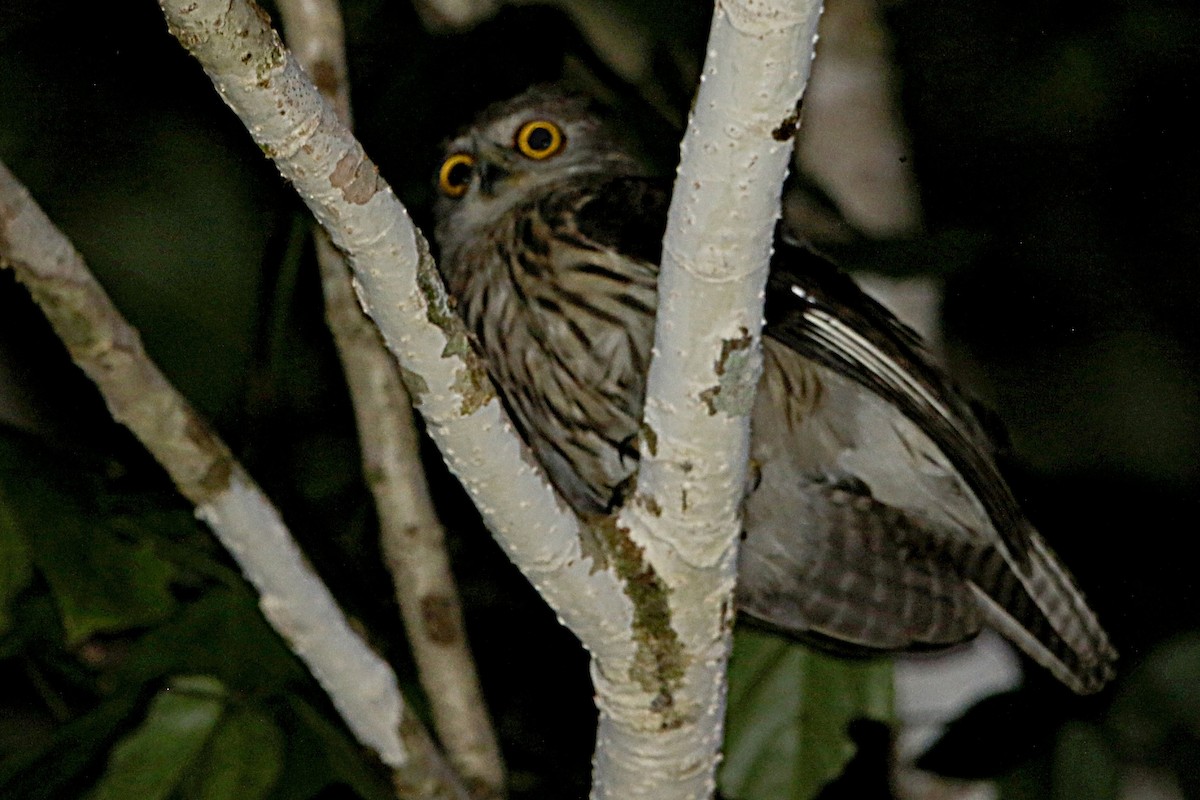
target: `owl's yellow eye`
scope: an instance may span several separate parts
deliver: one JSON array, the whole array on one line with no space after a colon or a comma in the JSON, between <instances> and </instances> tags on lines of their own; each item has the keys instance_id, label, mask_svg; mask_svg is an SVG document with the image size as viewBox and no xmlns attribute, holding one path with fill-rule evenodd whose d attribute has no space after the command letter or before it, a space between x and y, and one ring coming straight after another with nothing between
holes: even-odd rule
<instances>
[{"instance_id":1,"label":"owl's yellow eye","mask_svg":"<svg viewBox=\"0 0 1200 800\"><path fill-rule=\"evenodd\" d=\"M553 156L561 150L564 144L564 135L560 128L553 123L545 120L534 120L524 124L518 131L516 137L516 145L520 152L531 159L540 160Z\"/></svg>"},{"instance_id":2,"label":"owl's yellow eye","mask_svg":"<svg viewBox=\"0 0 1200 800\"><path fill-rule=\"evenodd\" d=\"M438 175L438 187L446 195L453 198L458 198L465 194L469 186L474 169L475 157L465 153L457 153L450 156L443 162Z\"/></svg>"}]
</instances>

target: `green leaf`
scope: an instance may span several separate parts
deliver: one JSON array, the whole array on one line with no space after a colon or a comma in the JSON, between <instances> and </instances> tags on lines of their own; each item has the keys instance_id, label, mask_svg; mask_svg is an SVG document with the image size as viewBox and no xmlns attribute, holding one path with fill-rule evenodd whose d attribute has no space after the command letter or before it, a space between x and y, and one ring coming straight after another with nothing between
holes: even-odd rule
<instances>
[{"instance_id":1,"label":"green leaf","mask_svg":"<svg viewBox=\"0 0 1200 800\"><path fill-rule=\"evenodd\" d=\"M6 515L0 526L14 528L28 549L29 559L47 581L60 612L68 643L74 645L97 633L127 630L163 620L176 606L170 587L176 569L155 554L149 542L129 542L111 526L112 518L96 507L97 487L89 483L89 468L54 457L48 451L17 436L0 436L0 502Z\"/></svg>"},{"instance_id":2,"label":"green leaf","mask_svg":"<svg viewBox=\"0 0 1200 800\"><path fill-rule=\"evenodd\" d=\"M1053 800L1076 800L1081 797L1090 800L1116 800L1120 793L1121 777L1116 756L1098 726L1082 722L1069 722L1060 730L1053 757Z\"/></svg>"},{"instance_id":3,"label":"green leaf","mask_svg":"<svg viewBox=\"0 0 1200 800\"><path fill-rule=\"evenodd\" d=\"M81 796L80 778L88 768L102 760L114 734L135 712L142 703L137 692L126 692L108 698L92 712L59 728L49 746L13 754L0 765L0 797L27 800L56 800L60 798Z\"/></svg>"},{"instance_id":4,"label":"green leaf","mask_svg":"<svg viewBox=\"0 0 1200 800\"><path fill-rule=\"evenodd\" d=\"M348 787L364 800L394 800L394 794L388 784L365 757L362 747L339 725L335 724L302 699L294 696L288 698L283 717L288 749L284 773L270 800L294 800L313 796L328 786L340 784Z\"/></svg>"},{"instance_id":5,"label":"green leaf","mask_svg":"<svg viewBox=\"0 0 1200 800\"><path fill-rule=\"evenodd\" d=\"M1158 644L1121 682L1105 723L1106 732L1118 751L1125 754L1136 754L1139 759L1174 771L1184 797L1200 797L1200 783L1195 742L1200 735L1200 629L1176 635Z\"/></svg>"},{"instance_id":6,"label":"green leaf","mask_svg":"<svg viewBox=\"0 0 1200 800\"><path fill-rule=\"evenodd\" d=\"M722 794L743 800L807 800L815 796L821 787L839 774L856 750L846 731L850 722L860 717L888 721L892 714L893 686L890 660L850 660L823 653L791 640L758 629L739 627L736 631L729 673L729 695L724 759L719 778Z\"/></svg>"},{"instance_id":7,"label":"green leaf","mask_svg":"<svg viewBox=\"0 0 1200 800\"><path fill-rule=\"evenodd\" d=\"M136 685L186 671L202 672L215 676L232 689L246 694L274 694L291 691L312 681L307 672L261 615L255 595L244 584L237 587L212 587L203 596L183 607L178 614L140 637L113 676L124 685Z\"/></svg>"},{"instance_id":8,"label":"green leaf","mask_svg":"<svg viewBox=\"0 0 1200 800\"><path fill-rule=\"evenodd\" d=\"M176 606L169 586L175 573L173 567L157 556L148 544L133 544L117 539L104 527L68 513L42 519L44 524L30 536L34 560L50 587L60 610L69 644L76 644L98 633L128 630L157 622L167 617Z\"/></svg>"},{"instance_id":9,"label":"green leaf","mask_svg":"<svg viewBox=\"0 0 1200 800\"><path fill-rule=\"evenodd\" d=\"M14 513L9 504L3 485L0 483L0 637L9 631L12 624L10 609L13 600L29 583L32 577L32 568L27 545L19 533L19 527Z\"/></svg>"},{"instance_id":10,"label":"green leaf","mask_svg":"<svg viewBox=\"0 0 1200 800\"><path fill-rule=\"evenodd\" d=\"M260 712L249 708L241 708L229 712L221 720L206 749L189 772L184 793L187 800L259 800L267 795L277 782L282 768L284 743L281 731L273 720Z\"/></svg>"},{"instance_id":11,"label":"green leaf","mask_svg":"<svg viewBox=\"0 0 1200 800\"><path fill-rule=\"evenodd\" d=\"M226 699L224 687L216 679L206 676L186 676L177 679L155 697L142 724L112 750L105 773L90 796L91 800L165 800L175 789L193 761L209 741L225 707Z\"/></svg>"}]
</instances>

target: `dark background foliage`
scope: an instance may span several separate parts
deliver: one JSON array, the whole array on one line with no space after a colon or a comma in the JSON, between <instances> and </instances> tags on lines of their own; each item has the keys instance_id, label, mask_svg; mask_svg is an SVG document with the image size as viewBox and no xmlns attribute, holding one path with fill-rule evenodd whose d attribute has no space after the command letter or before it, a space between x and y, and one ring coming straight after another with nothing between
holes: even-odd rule
<instances>
[{"instance_id":1,"label":"dark background foliage","mask_svg":"<svg viewBox=\"0 0 1200 800\"><path fill-rule=\"evenodd\" d=\"M994 406L1011 431L1013 484L1034 519L1078 576L1122 651L1122 679L1099 697L1079 701L1032 671L1023 690L979 704L925 759L930 769L966 777L1003 775L1010 796L1099 797L1114 764L1135 763L1172 771L1187 796L1200 797L1200 591L1193 557L1200 482L1200 269L1200 153L1194 133L1200 63L1200 12L1192 3L1149 0L1001 3L996 0L908 0L888 4L929 233L913 242L873 243L845 254L847 262L895 273L932 272L946 278L945 321L953 369ZM166 30L156 4L0 1L0 155L79 248L168 375L215 425L280 507L322 574L414 691L412 670L373 538L374 515L360 473L348 399L322 318L319 287L301 207ZM9 272L0 272L0 726L0 796L18 798L77 797L102 774L111 742L130 732L170 685L212 714L214 729L262 743L276 798L380 796L379 775L358 754L317 688L257 617L251 592L136 442L114 423ZM617 106L653 160L670 169L678 131L649 110L667 108L677 124L686 108L711 9L693 4L616 2L601 8L653 46L653 91L619 80L560 9L513 7L468 34L428 34L404 2L349 0L346 10L357 129L368 150L419 222L426 220L438 142L487 103L565 73ZM434 487L449 525L472 640L519 798L584 796L594 716L583 655L481 530L453 482L435 467ZM182 783L177 797L204 796Z\"/></svg>"}]
</instances>

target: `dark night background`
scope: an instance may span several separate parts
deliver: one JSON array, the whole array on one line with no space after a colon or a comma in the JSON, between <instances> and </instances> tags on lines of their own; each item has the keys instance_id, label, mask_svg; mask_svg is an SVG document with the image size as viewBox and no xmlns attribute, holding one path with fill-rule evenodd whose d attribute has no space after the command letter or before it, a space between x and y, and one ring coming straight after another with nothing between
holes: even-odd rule
<instances>
[{"instance_id":1,"label":"dark night background","mask_svg":"<svg viewBox=\"0 0 1200 800\"><path fill-rule=\"evenodd\" d=\"M884 4L895 44L928 234L908 242L867 242L844 253L847 262L894 273L929 272L945 278L944 321L953 369L997 410L1011 434L1011 481L1032 517L1081 582L1122 653L1120 680L1098 697L1077 700L1035 672L1021 691L977 706L927 758L929 769L962 777L1007 776L1004 797L1071 797L1051 785L1064 752L1083 765L1136 765L1172 773L1185 797L1200 797L1200 585L1194 552L1200 497L1200 156L1195 125L1200 75L1200 7L1166 0L1001 3L996 0L903 0ZM156 4L0 1L0 156L77 246L169 377L205 413L277 504L335 592L412 685L412 672L372 534L373 512L360 472L349 403L322 316L319 284L301 206L166 29ZM172 675L215 673L240 704L271 716L287 743L275 799L377 796L379 778L356 753L312 682L279 650L232 567L131 436L109 420L99 396L73 367L24 291L0 271L0 528L28 537L27 567L0 550L0 640L0 797L80 797L151 696ZM428 34L404 1L350 0L345 4L356 130L419 224L427 219L438 142L483 106L538 81L581 75L623 107L649 153L669 167L678 133L649 114L637 88L616 79L560 9L516 6L467 34ZM594 717L584 655L482 531L452 481L435 467L433 480L449 527L473 645L519 798L585 796ZM613 16L653 43L658 104L685 111L712 9L705 4L612 2ZM105 607L75 629L55 609Z\"/></svg>"}]
</instances>

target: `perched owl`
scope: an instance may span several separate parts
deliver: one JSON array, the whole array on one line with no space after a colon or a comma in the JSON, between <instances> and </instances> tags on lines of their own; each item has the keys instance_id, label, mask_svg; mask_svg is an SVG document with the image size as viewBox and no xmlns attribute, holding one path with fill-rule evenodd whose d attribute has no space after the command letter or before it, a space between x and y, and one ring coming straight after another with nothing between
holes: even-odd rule
<instances>
[{"instance_id":1,"label":"perched owl","mask_svg":"<svg viewBox=\"0 0 1200 800\"><path fill-rule=\"evenodd\" d=\"M752 483L747 488L737 599L741 611L782 631L859 651L940 647L964 641L990 623L1077 692L1095 692L1112 676L1116 654L1070 576L1026 518L995 465L993 444L968 402L951 387L915 334L820 257L777 241L768 291L763 374L752 416ZM604 513L620 500L621 488L638 467L636 450L654 322L657 274L671 185L645 172L584 98L543 86L490 108L449 144L437 175L436 233L442 271L513 420L563 497L580 513Z\"/></svg>"}]
</instances>

